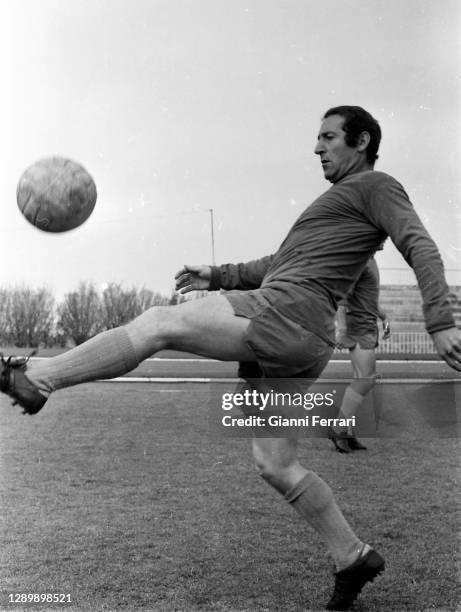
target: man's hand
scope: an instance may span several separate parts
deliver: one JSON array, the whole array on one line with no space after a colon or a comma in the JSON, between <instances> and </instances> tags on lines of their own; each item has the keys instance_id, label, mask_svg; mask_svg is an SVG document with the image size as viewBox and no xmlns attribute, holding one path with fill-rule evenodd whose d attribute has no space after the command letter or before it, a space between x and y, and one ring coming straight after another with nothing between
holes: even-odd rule
<instances>
[{"instance_id":1,"label":"man's hand","mask_svg":"<svg viewBox=\"0 0 461 612\"><path fill-rule=\"evenodd\" d=\"M183 294L193 291L200 290L206 290L209 288L211 276L211 267L207 265L185 265L182 269L177 272L175 276L176 284L176 290Z\"/></svg>"},{"instance_id":2,"label":"man's hand","mask_svg":"<svg viewBox=\"0 0 461 612\"><path fill-rule=\"evenodd\" d=\"M391 333L390 324L387 318L386 318L382 320L383 332L382 340L386 340L390 337Z\"/></svg>"},{"instance_id":3,"label":"man's hand","mask_svg":"<svg viewBox=\"0 0 461 612\"><path fill-rule=\"evenodd\" d=\"M435 332L431 334L435 347L440 356L444 359L449 366L458 371L461 371L461 330L455 327L453 327L441 331Z\"/></svg>"}]
</instances>

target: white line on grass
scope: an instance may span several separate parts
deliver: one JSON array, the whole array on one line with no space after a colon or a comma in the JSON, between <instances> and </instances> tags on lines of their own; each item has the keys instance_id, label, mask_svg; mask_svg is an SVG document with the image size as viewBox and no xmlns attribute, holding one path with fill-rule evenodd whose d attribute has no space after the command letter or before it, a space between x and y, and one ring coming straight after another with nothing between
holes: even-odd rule
<instances>
[{"instance_id":1,"label":"white line on grass","mask_svg":"<svg viewBox=\"0 0 461 612\"><path fill-rule=\"evenodd\" d=\"M175 362L179 363L183 362L206 363L235 363L233 362L224 362L220 360L204 358L169 358L155 357L145 359L144 362L152 362L156 361L163 362ZM445 365L445 361L436 359L432 360L406 359L399 360L395 359L378 359L376 363L391 364L406 364L410 363L415 364L437 364L443 366ZM344 363L349 364L349 358L343 359L331 359L328 363L335 364L339 364ZM31 357L31 361L49 359L52 357Z\"/></svg>"},{"instance_id":2,"label":"white line on grass","mask_svg":"<svg viewBox=\"0 0 461 612\"><path fill-rule=\"evenodd\" d=\"M204 384L217 383L238 383L245 382L244 379L238 378L183 378L159 377L119 377L110 379L101 379L96 382L114 382L141 383L143 382L159 384L164 383L180 384L185 383ZM431 383L436 384L461 383L461 379L448 379L408 378L390 378L386 379L377 379L376 384L426 384ZM343 383L347 384L351 381L348 379L318 379L316 383L334 384Z\"/></svg>"},{"instance_id":3,"label":"white line on grass","mask_svg":"<svg viewBox=\"0 0 461 612\"><path fill-rule=\"evenodd\" d=\"M436 364L445 365L444 361L440 359L432 359L428 360L420 359L377 359L377 363L393 364L406 364L409 362L419 364ZM147 358L145 361L184 362L224 363L222 361L214 359L203 358L169 358L155 357L153 358ZM344 363L349 363L349 357L344 359L331 359L329 363L337 364Z\"/></svg>"}]
</instances>

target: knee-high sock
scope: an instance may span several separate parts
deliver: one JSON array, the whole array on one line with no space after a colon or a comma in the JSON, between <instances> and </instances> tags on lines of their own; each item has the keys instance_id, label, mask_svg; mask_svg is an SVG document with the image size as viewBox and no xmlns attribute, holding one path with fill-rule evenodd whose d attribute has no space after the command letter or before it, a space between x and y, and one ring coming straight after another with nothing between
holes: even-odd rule
<instances>
[{"instance_id":1,"label":"knee-high sock","mask_svg":"<svg viewBox=\"0 0 461 612\"><path fill-rule=\"evenodd\" d=\"M135 349L125 328L119 327L99 334L88 341L62 354L52 358L31 363L26 374L44 393L48 394L58 389L103 378L113 378L128 372L135 368L139 363Z\"/></svg>"},{"instance_id":2,"label":"knee-high sock","mask_svg":"<svg viewBox=\"0 0 461 612\"><path fill-rule=\"evenodd\" d=\"M285 494L285 498L302 517L313 527L326 543L333 557L338 571L348 566L356 560L365 546L352 530L336 503L331 489L328 484L312 471L308 471L302 479L289 491Z\"/></svg>"}]
</instances>

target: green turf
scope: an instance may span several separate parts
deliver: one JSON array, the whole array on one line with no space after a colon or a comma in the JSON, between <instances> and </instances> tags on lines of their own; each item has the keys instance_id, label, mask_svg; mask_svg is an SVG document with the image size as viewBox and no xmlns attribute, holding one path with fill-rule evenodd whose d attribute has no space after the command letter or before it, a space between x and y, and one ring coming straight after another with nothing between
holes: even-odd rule
<instances>
[{"instance_id":1,"label":"green turf","mask_svg":"<svg viewBox=\"0 0 461 612\"><path fill-rule=\"evenodd\" d=\"M294 611L322 609L332 587L331 563L320 540L254 472L248 441L236 439L222 440L208 434L208 394L203 387L161 394L154 385L96 383L57 393L37 417L23 417L3 396L0 401L0 434L1 572L0 609L98 611ZM302 441L301 460L330 483L344 512L360 536L385 554L388 568L384 576L365 588L355 609L363 611L460 610L460 598L456 560L459 550L458 445L456 441L368 440L369 451L345 457L334 452L326 439ZM71 593L73 604L65 606L8 606L9 593Z\"/></svg>"}]
</instances>

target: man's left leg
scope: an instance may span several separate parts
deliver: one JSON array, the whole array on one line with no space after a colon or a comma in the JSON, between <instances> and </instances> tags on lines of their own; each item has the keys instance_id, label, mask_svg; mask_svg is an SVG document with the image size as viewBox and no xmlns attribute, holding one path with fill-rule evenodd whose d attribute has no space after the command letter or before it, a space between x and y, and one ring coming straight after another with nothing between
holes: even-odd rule
<instances>
[{"instance_id":1,"label":"man's left leg","mask_svg":"<svg viewBox=\"0 0 461 612\"><path fill-rule=\"evenodd\" d=\"M336 575L335 592L327 605L327 609L336 610L345 610L351 605L365 584L375 578L384 568L384 561L380 555L357 537L343 515L335 500L332 490L316 473L301 466L297 459L297 439L277 438L253 438L253 453L256 467L261 476L273 487L282 494L303 519L307 521L325 542L333 557L337 570Z\"/></svg>"}]
</instances>

